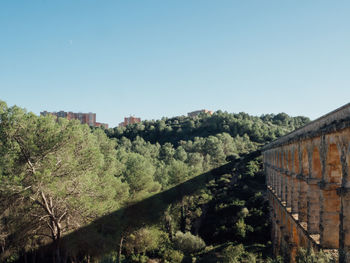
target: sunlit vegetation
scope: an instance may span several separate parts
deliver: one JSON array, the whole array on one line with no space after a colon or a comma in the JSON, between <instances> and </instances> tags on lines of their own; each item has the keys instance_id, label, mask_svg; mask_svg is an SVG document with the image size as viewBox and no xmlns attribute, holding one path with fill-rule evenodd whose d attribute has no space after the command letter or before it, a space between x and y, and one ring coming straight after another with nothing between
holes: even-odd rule
<instances>
[{"instance_id":1,"label":"sunlit vegetation","mask_svg":"<svg viewBox=\"0 0 350 263\"><path fill-rule=\"evenodd\" d=\"M155 121L147 121L122 128L107 129L92 129L75 121L60 119L56 122L51 116L39 117L18 107L9 107L1 101L0 108L0 261L13 262L24 257L28 261L45 262L38 249L47 243L53 242L52 261L60 262L165 262L272 262L271 256L268 209L264 194L265 188L260 154L258 150L260 146L307 123L310 119L303 117L292 118L283 113L256 117L244 113L234 114L218 111L211 116L204 114L194 118L180 117ZM113 223L118 231L109 230L110 225L86 228L83 241L72 237L82 228L111 213L116 213L120 221ZM140 214L157 215L156 221L152 218L146 222L137 222L137 216L126 209L133 206L140 208L144 204L148 204L146 212L139 208ZM175 188L180 186L194 189L192 193L186 192L175 201L158 201L170 196ZM193 179L201 177L205 179L201 185L194 185ZM69 240L69 249L63 246L63 238ZM97 244L111 244L110 248L106 245L99 247Z\"/></svg>"}]
</instances>

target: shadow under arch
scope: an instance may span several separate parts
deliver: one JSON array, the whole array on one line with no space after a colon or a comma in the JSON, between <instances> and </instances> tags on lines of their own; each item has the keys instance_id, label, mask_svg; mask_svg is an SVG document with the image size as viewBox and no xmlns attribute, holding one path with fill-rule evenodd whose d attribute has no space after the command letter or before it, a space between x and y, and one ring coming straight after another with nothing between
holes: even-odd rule
<instances>
[{"instance_id":1,"label":"shadow under arch","mask_svg":"<svg viewBox=\"0 0 350 263\"><path fill-rule=\"evenodd\" d=\"M93 258L101 256L114 250L117 250L121 236L126 232L130 232L144 226L157 223L164 214L169 205L181 201L184 196L193 194L198 190L204 188L209 181L217 177L226 173L230 173L235 166L243 159L256 157L262 154L260 151L255 151L240 158L205 173L199 175L162 192L153 195L140 201L97 219L88 225L62 237L59 244L59 251L60 255L59 260L55 253L56 251L53 244L49 244L32 251L24 253L16 262L34 263L49 262L61 263L62 262L82 262L86 255L88 255Z\"/></svg>"}]
</instances>

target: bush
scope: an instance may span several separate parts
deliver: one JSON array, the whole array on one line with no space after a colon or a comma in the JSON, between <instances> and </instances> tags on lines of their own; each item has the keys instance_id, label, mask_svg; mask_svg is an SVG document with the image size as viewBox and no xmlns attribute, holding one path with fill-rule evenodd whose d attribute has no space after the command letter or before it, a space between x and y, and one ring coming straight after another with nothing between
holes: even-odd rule
<instances>
[{"instance_id":1,"label":"bush","mask_svg":"<svg viewBox=\"0 0 350 263\"><path fill-rule=\"evenodd\" d=\"M297 253L295 260L296 260L296 263L330 263L337 262L337 261L332 255L324 253L323 251L317 252L316 252L312 249L306 249L300 248Z\"/></svg>"},{"instance_id":2,"label":"bush","mask_svg":"<svg viewBox=\"0 0 350 263\"><path fill-rule=\"evenodd\" d=\"M193 235L189 232L183 233L179 231L178 231L175 236L174 241L177 248L185 253L191 253L198 252L204 249L206 245L204 241L198 236Z\"/></svg>"},{"instance_id":3,"label":"bush","mask_svg":"<svg viewBox=\"0 0 350 263\"><path fill-rule=\"evenodd\" d=\"M226 263L255 263L256 261L256 257L254 254L247 252L242 244L240 244L236 246L231 245L224 249L223 252L223 262Z\"/></svg>"},{"instance_id":4,"label":"bush","mask_svg":"<svg viewBox=\"0 0 350 263\"><path fill-rule=\"evenodd\" d=\"M145 227L138 230L127 236L125 244L125 249L128 255L137 254L146 254L144 253L155 251L155 250L160 251L165 250L165 246L170 242L166 233L154 227Z\"/></svg>"},{"instance_id":5,"label":"bush","mask_svg":"<svg viewBox=\"0 0 350 263\"><path fill-rule=\"evenodd\" d=\"M266 263L283 263L284 261L282 257L280 256L279 256L275 258L268 258L266 259Z\"/></svg>"},{"instance_id":6,"label":"bush","mask_svg":"<svg viewBox=\"0 0 350 263\"><path fill-rule=\"evenodd\" d=\"M174 263L181 263L184 256L184 255L181 251L173 250L166 250L164 254L164 258L165 262Z\"/></svg>"},{"instance_id":7,"label":"bush","mask_svg":"<svg viewBox=\"0 0 350 263\"><path fill-rule=\"evenodd\" d=\"M130 259L132 263L133 262L142 263L147 263L149 259L146 255L142 255L138 254L136 255L132 255Z\"/></svg>"}]
</instances>

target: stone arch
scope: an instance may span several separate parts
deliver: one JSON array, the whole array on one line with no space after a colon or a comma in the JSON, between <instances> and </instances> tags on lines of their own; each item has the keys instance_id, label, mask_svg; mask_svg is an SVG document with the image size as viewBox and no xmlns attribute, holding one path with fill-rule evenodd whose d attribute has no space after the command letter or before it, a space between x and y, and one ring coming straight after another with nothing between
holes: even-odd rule
<instances>
[{"instance_id":1,"label":"stone arch","mask_svg":"<svg viewBox=\"0 0 350 263\"><path fill-rule=\"evenodd\" d=\"M308 155L307 148L305 147L302 152L302 173L305 177L306 176L309 174L309 168Z\"/></svg>"},{"instance_id":2,"label":"stone arch","mask_svg":"<svg viewBox=\"0 0 350 263\"><path fill-rule=\"evenodd\" d=\"M342 180L342 168L341 164L340 155L337 145L334 143L330 143L328 146L327 156L326 161L326 171L327 181L331 183L336 183L340 184Z\"/></svg>"},{"instance_id":3,"label":"stone arch","mask_svg":"<svg viewBox=\"0 0 350 263\"><path fill-rule=\"evenodd\" d=\"M298 174L299 172L299 154L298 149L294 149L294 173Z\"/></svg>"},{"instance_id":4,"label":"stone arch","mask_svg":"<svg viewBox=\"0 0 350 263\"><path fill-rule=\"evenodd\" d=\"M322 179L322 170L320 157L320 153L318 147L315 146L313 149L312 156L312 175L311 175L313 178Z\"/></svg>"}]
</instances>

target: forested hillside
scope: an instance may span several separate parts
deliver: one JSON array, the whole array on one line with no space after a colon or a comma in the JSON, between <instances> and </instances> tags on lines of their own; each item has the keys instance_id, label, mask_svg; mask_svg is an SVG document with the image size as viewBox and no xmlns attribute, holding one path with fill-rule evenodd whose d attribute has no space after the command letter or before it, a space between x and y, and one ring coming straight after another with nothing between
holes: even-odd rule
<instances>
[{"instance_id":1,"label":"forested hillside","mask_svg":"<svg viewBox=\"0 0 350 263\"><path fill-rule=\"evenodd\" d=\"M264 177L261 170L261 158L258 150L260 146L307 123L310 119L303 117L290 117L284 114L255 117L244 113L234 114L216 112L212 116L203 114L195 118L181 117L144 122L126 127L106 130L90 128L77 122L64 119L55 120L52 116L40 117L17 107L9 107L1 101L0 114L0 260L7 262L22 260L40 262L47 260L39 248L53 241L52 256L55 262L86 262L94 260L105 262L241 262L267 261L270 255L269 228L266 202L264 196ZM97 221L113 213L118 220L108 220L99 226ZM136 215L129 207L136 207L140 212ZM91 224L82 233L80 229ZM168 196L177 197L172 201Z\"/></svg>"},{"instance_id":2,"label":"forested hillside","mask_svg":"<svg viewBox=\"0 0 350 263\"><path fill-rule=\"evenodd\" d=\"M227 112L218 111L211 115L203 113L196 117L188 117L182 116L171 118L164 118L154 121L144 121L141 123L130 125L126 127L117 127L107 131L109 137L117 138L126 137L132 140L139 136L152 143L158 143L163 144L170 141L176 147L180 141L194 140L195 137L206 137L216 135L220 133L227 133L234 137L239 137L248 136L250 141L264 144L306 124L310 120L306 117L291 117L284 113L276 114L268 114L258 117L247 114L243 112L236 114L227 113Z\"/></svg>"},{"instance_id":3,"label":"forested hillside","mask_svg":"<svg viewBox=\"0 0 350 263\"><path fill-rule=\"evenodd\" d=\"M125 257L129 260L136 257L140 261L145 260L150 255L156 258L165 260L167 255L169 262L190 262L195 259L204 262L252 262L256 260L265 261L270 254L270 231L268 223L267 204L264 198L264 178L261 168L261 158L258 151L260 146L306 124L310 120L305 117L291 117L283 113L275 115L270 114L259 117L251 116L245 113L231 114L218 111L212 115L202 114L196 117L178 117L153 121L148 121L123 127L118 127L105 131L110 138L116 138L119 150L137 154L146 158L156 169L154 174L156 181L160 183L163 189L173 186L206 171L219 167L228 162L230 165L221 170L214 179L209 181L201 190L190 196L185 196L179 204L171 206L167 212L166 220L158 225L158 230L164 231L169 238L168 243L162 251L151 249L142 254L134 250L131 254L126 251ZM170 249L180 259L172 258L163 252ZM198 243L202 244L202 249L197 248ZM155 247L163 247L159 242ZM181 247L184 242L188 247Z\"/></svg>"}]
</instances>

